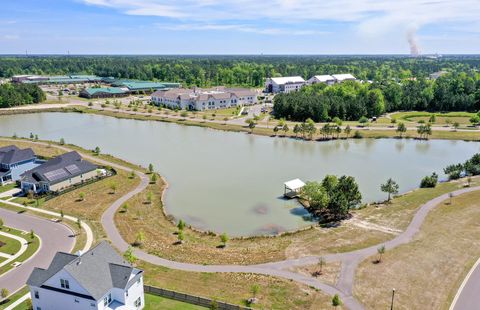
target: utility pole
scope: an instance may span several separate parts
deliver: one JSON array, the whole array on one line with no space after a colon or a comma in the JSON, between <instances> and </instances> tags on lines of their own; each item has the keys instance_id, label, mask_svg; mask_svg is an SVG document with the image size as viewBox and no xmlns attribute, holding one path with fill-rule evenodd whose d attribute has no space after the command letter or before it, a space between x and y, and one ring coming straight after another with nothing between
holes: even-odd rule
<instances>
[{"instance_id":1,"label":"utility pole","mask_svg":"<svg viewBox=\"0 0 480 310\"><path fill-rule=\"evenodd\" d=\"M391 308L389 309L393 310L394 301L395 291L396 291L394 287L392 290Z\"/></svg>"}]
</instances>

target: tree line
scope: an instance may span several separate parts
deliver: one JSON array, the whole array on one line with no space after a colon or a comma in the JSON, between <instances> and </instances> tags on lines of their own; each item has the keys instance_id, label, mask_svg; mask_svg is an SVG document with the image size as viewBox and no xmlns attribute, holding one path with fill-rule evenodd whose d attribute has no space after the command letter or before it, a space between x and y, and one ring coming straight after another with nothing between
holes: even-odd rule
<instances>
[{"instance_id":1,"label":"tree line","mask_svg":"<svg viewBox=\"0 0 480 310\"><path fill-rule=\"evenodd\" d=\"M401 80L415 77L420 78L425 78L433 72L441 70L448 70L452 72L470 72L480 67L480 56L448 56L437 59L421 58L412 58L404 56L265 56L258 55L244 56L239 55L229 56L90 56L0 56L0 77L10 77L17 74L38 74L53 75L76 74L94 74L99 76L119 78L179 82L187 86L195 85L201 87L221 85L232 85L256 87L263 87L265 78L270 77L299 75L306 79L320 74L351 73L359 79L376 81Z\"/></svg>"},{"instance_id":2,"label":"tree line","mask_svg":"<svg viewBox=\"0 0 480 310\"><path fill-rule=\"evenodd\" d=\"M436 112L459 111L478 111L480 107L480 74L476 73L467 74L463 73L456 74L451 73L434 80L430 80L421 78L405 80L398 82L393 80L368 83L363 83L352 81L348 81L330 86L323 84L316 84L304 87L298 92L277 95L274 99L274 113L277 118L284 118L297 121L304 121L309 118L317 122L330 121L335 118L339 118L343 120L358 120L363 117L375 117L387 112L402 111L427 111Z\"/></svg>"},{"instance_id":3,"label":"tree line","mask_svg":"<svg viewBox=\"0 0 480 310\"><path fill-rule=\"evenodd\" d=\"M45 93L36 85L28 84L8 84L0 84L0 108L6 108L15 106L28 104L37 103L44 101L46 97Z\"/></svg>"}]
</instances>

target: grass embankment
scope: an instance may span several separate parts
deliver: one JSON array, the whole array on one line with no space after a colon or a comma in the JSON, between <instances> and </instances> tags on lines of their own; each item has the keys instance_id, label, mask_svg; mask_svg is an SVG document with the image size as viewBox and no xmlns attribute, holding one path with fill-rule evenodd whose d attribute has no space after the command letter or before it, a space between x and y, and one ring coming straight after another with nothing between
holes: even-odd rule
<instances>
[{"instance_id":1,"label":"grass embankment","mask_svg":"<svg viewBox=\"0 0 480 310\"><path fill-rule=\"evenodd\" d=\"M185 242L178 245L177 228L164 214L160 197L165 185L159 178L156 185L150 184L146 190L127 201L128 207L126 212L121 208L115 217L116 224L120 232L127 242L134 243L138 232L143 231L145 236L142 248L146 251L159 256L173 260L203 264L250 264L284 259L288 257L296 257L306 254L317 254L340 251L346 249L359 248L380 242L389 237L386 233L374 232L366 234L366 230L353 226L342 225L331 229L317 227L304 231L277 237L266 237L236 238L228 241L226 248L219 248L220 242L219 236L202 233L189 229L184 230ZM147 192L152 193L152 203L147 203Z\"/></svg>"},{"instance_id":2,"label":"grass embankment","mask_svg":"<svg viewBox=\"0 0 480 310\"><path fill-rule=\"evenodd\" d=\"M144 310L155 310L159 309L166 310L203 310L208 308L202 307L182 302L150 294L145 294L145 305Z\"/></svg>"},{"instance_id":3,"label":"grass embankment","mask_svg":"<svg viewBox=\"0 0 480 310\"><path fill-rule=\"evenodd\" d=\"M391 289L396 288L395 303L395 309L448 309L457 290L469 270L480 255L480 232L478 224L480 220L480 192L473 192L453 198L451 206L448 199L430 212L420 230L411 242L391 250L387 250L380 264L373 264L374 256L361 263L357 271L355 283L355 294L368 309L387 309L390 304Z\"/></svg>"},{"instance_id":4,"label":"grass embankment","mask_svg":"<svg viewBox=\"0 0 480 310\"><path fill-rule=\"evenodd\" d=\"M168 289L206 297L220 301L226 301L230 303L237 304L246 305L246 300L253 296L250 289L254 285L259 285L259 290L257 297L259 300L258 304L250 305L254 308L265 309L326 309L331 307L331 297L320 292L305 285L298 284L292 281L272 277L253 274L233 273L201 273L187 272L169 269L164 267L156 266L145 263L140 263L139 267L149 271L145 273L145 281L147 284Z\"/></svg>"}]
</instances>

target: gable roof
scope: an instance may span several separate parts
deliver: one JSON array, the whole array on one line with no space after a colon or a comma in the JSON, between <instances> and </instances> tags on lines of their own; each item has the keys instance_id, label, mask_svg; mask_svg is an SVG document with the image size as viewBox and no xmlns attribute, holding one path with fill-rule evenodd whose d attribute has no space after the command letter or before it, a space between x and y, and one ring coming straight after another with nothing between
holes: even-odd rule
<instances>
[{"instance_id":1,"label":"gable roof","mask_svg":"<svg viewBox=\"0 0 480 310\"><path fill-rule=\"evenodd\" d=\"M280 84L297 83L304 83L305 81L302 77L298 76L292 76L290 77L278 77L270 78L273 82L280 85Z\"/></svg>"},{"instance_id":2,"label":"gable roof","mask_svg":"<svg viewBox=\"0 0 480 310\"><path fill-rule=\"evenodd\" d=\"M143 271L133 267L122 258L112 247L108 242L102 241L96 246L80 256L60 252L56 254L48 269L35 268L28 280L27 284L32 286L41 287L49 279L61 270L68 272L95 300L99 300L109 291L113 288L126 289L132 282L136 280Z\"/></svg>"},{"instance_id":3,"label":"gable roof","mask_svg":"<svg viewBox=\"0 0 480 310\"><path fill-rule=\"evenodd\" d=\"M58 156L49 160L33 169L27 171L21 175L23 181L34 183L39 181L48 182L51 184L55 184L63 181L94 170L97 169L97 166L83 159L77 151L73 151Z\"/></svg>"},{"instance_id":4,"label":"gable roof","mask_svg":"<svg viewBox=\"0 0 480 310\"><path fill-rule=\"evenodd\" d=\"M12 164L28 160L33 159L36 157L32 149L31 148L21 149L14 145L10 145L10 146L1 147L0 150L0 163L3 164Z\"/></svg>"},{"instance_id":5,"label":"gable roof","mask_svg":"<svg viewBox=\"0 0 480 310\"><path fill-rule=\"evenodd\" d=\"M124 94L128 92L124 88L118 87L108 87L98 88L92 87L94 88L87 88L81 91L86 93L91 96L92 96L99 93L112 94Z\"/></svg>"}]
</instances>

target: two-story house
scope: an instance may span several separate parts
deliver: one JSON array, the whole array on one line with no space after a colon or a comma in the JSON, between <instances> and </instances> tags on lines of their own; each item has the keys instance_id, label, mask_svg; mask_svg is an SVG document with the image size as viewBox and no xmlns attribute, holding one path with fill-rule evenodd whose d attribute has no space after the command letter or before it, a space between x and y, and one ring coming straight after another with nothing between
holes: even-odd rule
<instances>
[{"instance_id":1,"label":"two-story house","mask_svg":"<svg viewBox=\"0 0 480 310\"><path fill-rule=\"evenodd\" d=\"M21 149L14 145L2 147L0 149L0 187L6 183L10 182L14 182L20 179L20 175L26 171L34 168L39 165L36 156L31 148Z\"/></svg>"},{"instance_id":2,"label":"two-story house","mask_svg":"<svg viewBox=\"0 0 480 310\"><path fill-rule=\"evenodd\" d=\"M58 251L47 269L35 268L28 279L27 284L29 286L34 310L83 310L87 309L110 310L144 309L143 271L134 267L125 261L112 247L108 242L104 241L82 255L75 255Z\"/></svg>"}]
</instances>

